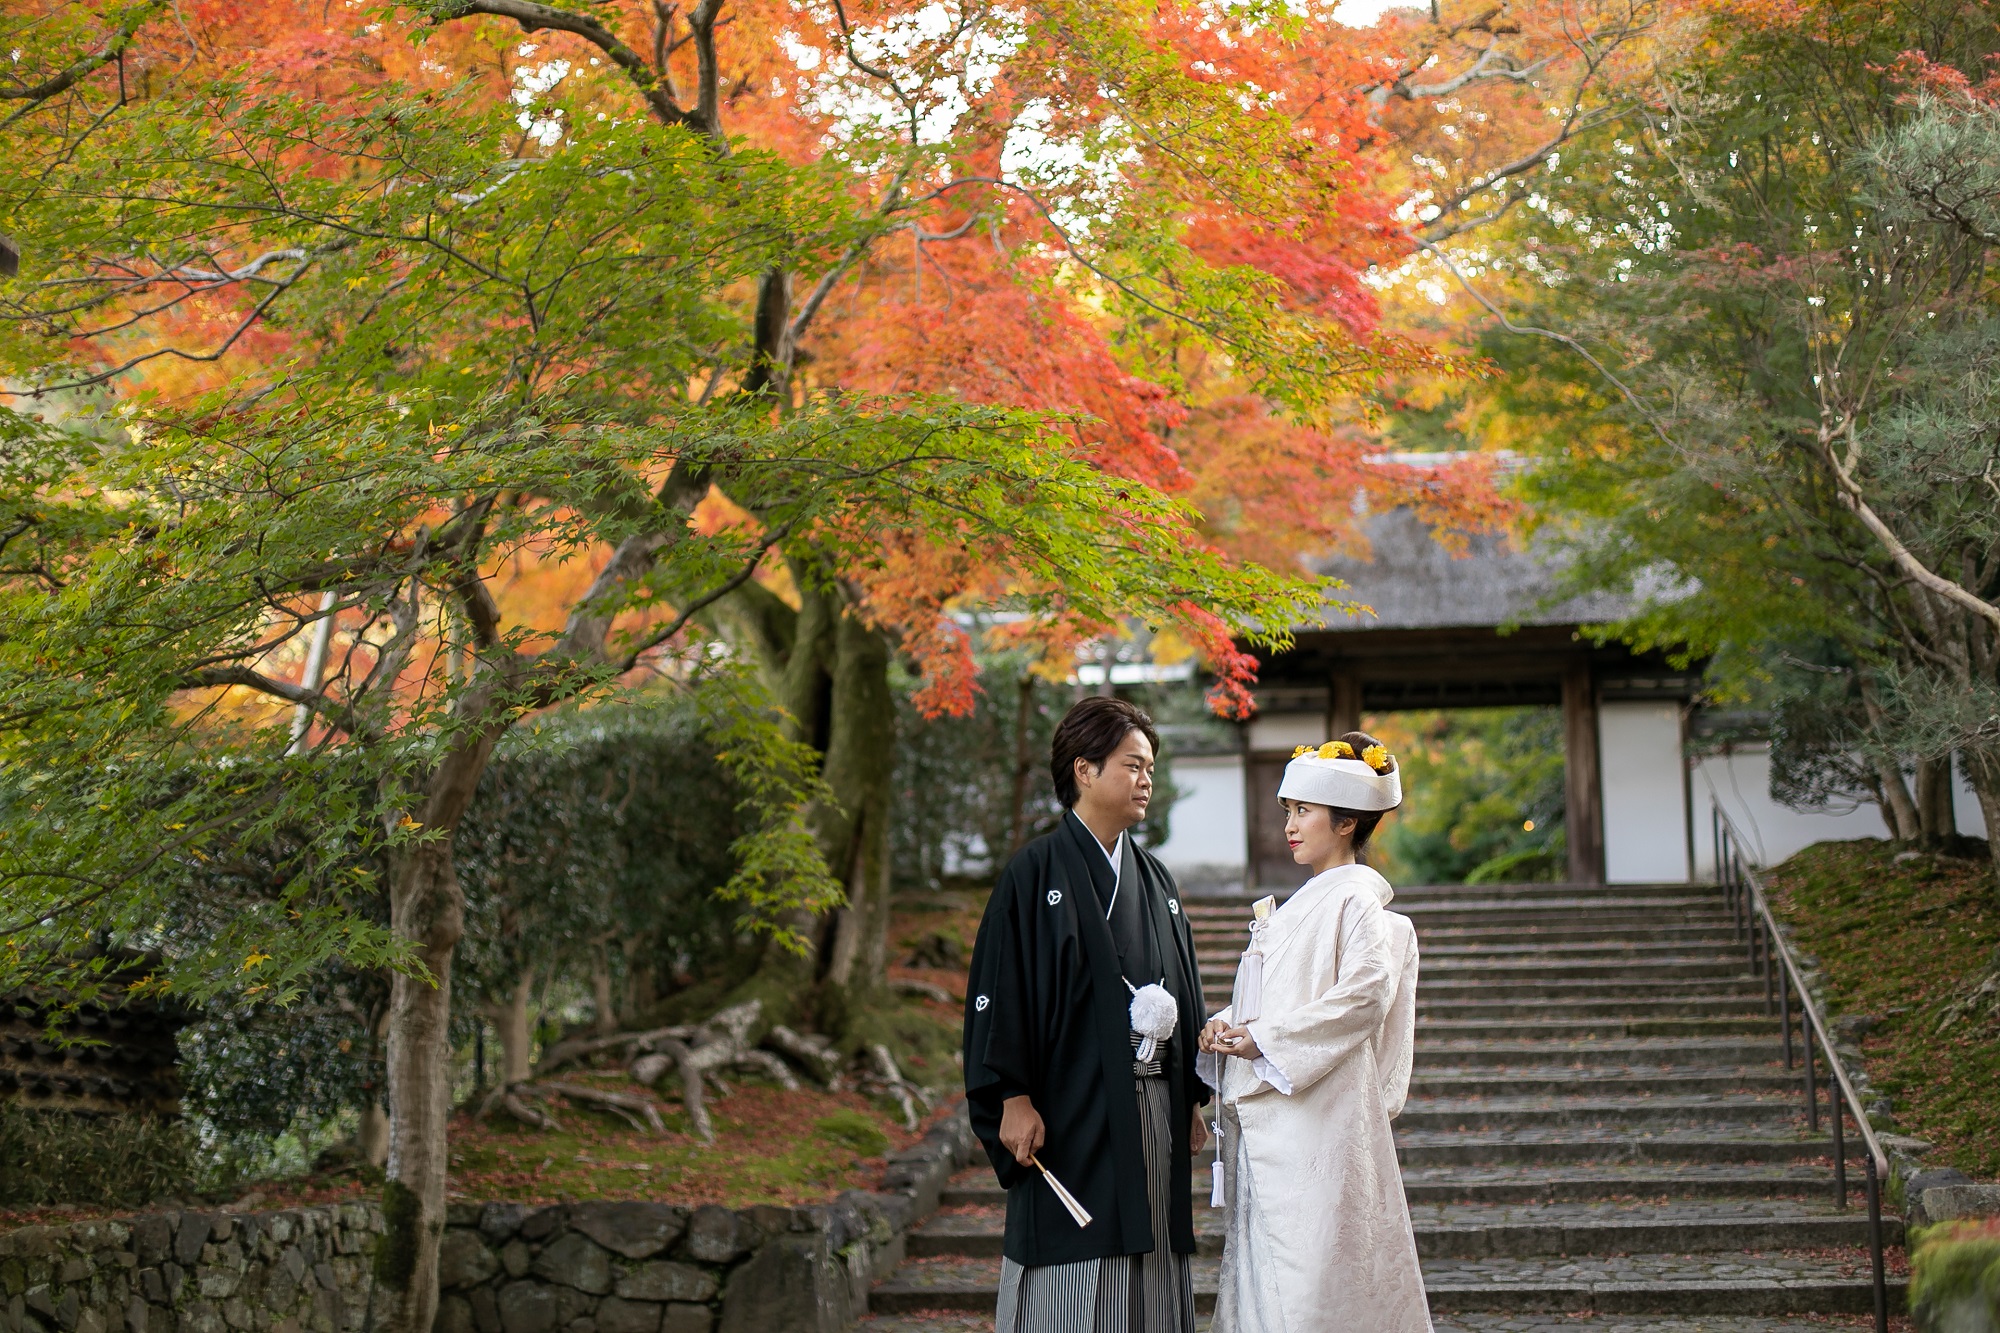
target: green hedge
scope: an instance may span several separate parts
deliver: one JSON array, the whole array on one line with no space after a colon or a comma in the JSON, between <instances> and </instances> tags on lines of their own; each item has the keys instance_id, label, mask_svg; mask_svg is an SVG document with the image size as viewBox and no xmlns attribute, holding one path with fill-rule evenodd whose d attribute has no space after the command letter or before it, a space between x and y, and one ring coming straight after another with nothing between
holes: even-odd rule
<instances>
[{"instance_id":1,"label":"green hedge","mask_svg":"<svg viewBox=\"0 0 2000 1333\"><path fill-rule=\"evenodd\" d=\"M0 1102L0 1205L35 1206L54 1204L137 1205L166 1196L192 1192L195 1173L196 1144L192 1131L181 1121L134 1115L90 1116L30 1109Z\"/></svg>"}]
</instances>

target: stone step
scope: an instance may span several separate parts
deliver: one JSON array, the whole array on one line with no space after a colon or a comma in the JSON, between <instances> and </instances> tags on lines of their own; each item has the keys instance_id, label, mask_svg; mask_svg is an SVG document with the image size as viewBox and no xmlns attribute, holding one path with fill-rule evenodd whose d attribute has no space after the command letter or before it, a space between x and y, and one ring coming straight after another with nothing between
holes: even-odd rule
<instances>
[{"instance_id":1,"label":"stone step","mask_svg":"<svg viewBox=\"0 0 2000 1333\"><path fill-rule=\"evenodd\" d=\"M1617 1315L1601 1318L1556 1312L1462 1312L1450 1315L1433 1314L1434 1333L1829 1333L1833 1330L1874 1330L1872 1316L1815 1316L1764 1318L1722 1315L1692 1316ZM994 1333L992 1313L927 1310L908 1313L869 1316L856 1326L863 1333ZM1193 1333L1212 1333L1212 1315L1197 1310ZM1891 1327L1906 1328L1900 1321Z\"/></svg>"},{"instance_id":2,"label":"stone step","mask_svg":"<svg viewBox=\"0 0 2000 1333\"><path fill-rule=\"evenodd\" d=\"M1733 918L1720 899L1706 896L1648 899L1619 897L1553 898L1528 901L1490 901L1471 899L1396 902L1392 909L1423 925L1545 924L1556 921L1595 925L1700 924L1713 929L1731 926Z\"/></svg>"},{"instance_id":3,"label":"stone step","mask_svg":"<svg viewBox=\"0 0 2000 1333\"><path fill-rule=\"evenodd\" d=\"M1598 1040L1631 1040L1676 1038L1719 1039L1732 1036L1749 1037L1775 1034L1777 1020L1760 1012L1689 1017L1680 1016L1677 1011L1642 1008L1639 1013L1536 1020L1540 1010L1508 1017L1435 1015L1420 1015L1417 1029L1419 1058L1427 1044L1518 1038L1550 1043Z\"/></svg>"},{"instance_id":4,"label":"stone step","mask_svg":"<svg viewBox=\"0 0 2000 1333\"><path fill-rule=\"evenodd\" d=\"M1510 1127L1611 1126L1692 1126L1713 1121L1737 1123L1784 1123L1804 1116L1804 1108L1794 1098L1726 1093L1622 1096L1609 1092L1586 1091L1578 1094L1511 1095L1462 1098L1411 1096L1396 1123L1399 1129L1420 1130L1461 1129L1471 1131Z\"/></svg>"},{"instance_id":5,"label":"stone step","mask_svg":"<svg viewBox=\"0 0 2000 1333\"><path fill-rule=\"evenodd\" d=\"M1732 1037L1581 1040L1520 1040L1517 1025L1507 1025L1506 1036L1488 1040L1437 1039L1428 1027L1414 1054L1417 1072L1451 1069L1587 1067L1660 1065L1682 1067L1774 1065L1783 1071L1781 1039L1764 1040ZM1787 1076L1798 1077L1796 1069Z\"/></svg>"},{"instance_id":6,"label":"stone step","mask_svg":"<svg viewBox=\"0 0 2000 1333\"><path fill-rule=\"evenodd\" d=\"M1433 1318L1435 1333L1827 1333L1840 1329L1873 1330L1872 1317L1815 1316L1805 1319L1710 1315L1681 1316L1621 1315L1600 1317L1553 1312L1465 1312ZM861 1333L993 1333L992 1314L932 1310L900 1314L883 1314L866 1317L858 1326ZM1209 1316L1198 1315L1194 1333L1210 1333Z\"/></svg>"},{"instance_id":7,"label":"stone step","mask_svg":"<svg viewBox=\"0 0 2000 1333\"><path fill-rule=\"evenodd\" d=\"M1630 923L1607 930L1591 922L1562 919L1526 924L1477 923L1459 926L1431 922L1420 928L1420 940L1426 948L1483 946L1517 948L1566 945L1577 945L1601 948L1685 944L1747 952L1747 946L1727 918L1710 924L1658 922ZM1240 948L1243 938L1240 932L1228 940L1216 940L1217 947L1233 942Z\"/></svg>"},{"instance_id":8,"label":"stone step","mask_svg":"<svg viewBox=\"0 0 2000 1333\"><path fill-rule=\"evenodd\" d=\"M1511 942L1495 941L1435 941L1423 952L1426 965L1436 961L1462 961L1492 959L1526 958L1547 960L1648 959L1658 957L1726 957L1738 960L1748 955L1745 947L1727 933L1678 939L1637 941L1623 938L1560 941L1531 940Z\"/></svg>"},{"instance_id":9,"label":"stone step","mask_svg":"<svg viewBox=\"0 0 2000 1333\"><path fill-rule=\"evenodd\" d=\"M1433 1311L1544 1311L1625 1314L1725 1314L1735 1316L1865 1312L1873 1306L1865 1251L1774 1251L1710 1256L1647 1253L1593 1258L1430 1260L1424 1262L1425 1282ZM929 1310L991 1312L997 1299L999 1259L948 1256L908 1261L871 1294L871 1309L884 1314ZM1198 1309L1212 1311L1219 1260L1197 1255L1192 1266ZM1901 1310L1906 1282L1892 1278L1892 1307Z\"/></svg>"},{"instance_id":10,"label":"stone step","mask_svg":"<svg viewBox=\"0 0 2000 1333\"><path fill-rule=\"evenodd\" d=\"M1529 958L1485 959L1439 959L1425 953L1420 962L1423 986L1597 981L1620 982L1657 982L1694 979L1762 987L1762 979L1752 974L1743 958L1725 956L1705 957L1676 956L1655 958L1578 960ZM1203 971L1233 974L1242 955L1240 951L1229 953L1197 953L1197 961Z\"/></svg>"},{"instance_id":11,"label":"stone step","mask_svg":"<svg viewBox=\"0 0 2000 1333\"><path fill-rule=\"evenodd\" d=\"M1552 900L1570 901L1615 900L1700 900L1722 907L1721 892L1710 886L1668 882L1651 884L1590 885L1565 882L1532 883L1465 885L1399 885L1394 888L1394 905L1440 901L1509 902ZM1299 886L1266 886L1254 892L1231 895L1183 895L1182 903L1190 920L1239 919L1248 916L1253 903L1267 894L1284 903Z\"/></svg>"},{"instance_id":12,"label":"stone step","mask_svg":"<svg viewBox=\"0 0 2000 1333\"><path fill-rule=\"evenodd\" d=\"M1728 1163L1678 1162L1663 1164L1584 1162L1570 1165L1438 1166L1405 1170L1402 1183L1410 1204L1463 1202L1505 1204L1583 1202L1604 1200L1735 1199L1800 1198L1830 1203L1835 1183L1830 1165L1743 1165ZM1002 1206L1007 1195L987 1168L961 1173L941 1194L943 1207ZM1206 1160L1196 1170L1197 1208L1205 1204Z\"/></svg>"},{"instance_id":13,"label":"stone step","mask_svg":"<svg viewBox=\"0 0 2000 1333\"><path fill-rule=\"evenodd\" d=\"M1864 1212L1834 1212L1830 1204L1788 1199L1629 1203L1509 1204L1448 1202L1412 1204L1411 1215L1418 1253L1422 1258L1461 1259L1597 1255L1655 1251L1687 1254L1766 1249L1802 1249L1866 1245L1869 1225ZM944 1210L906 1236L907 1254L917 1258L948 1256L1000 1257L1004 1230L1005 1206L987 1203ZM1224 1219L1218 1210L1201 1208L1195 1218L1198 1254L1221 1254ZM1885 1243L1901 1244L1901 1220L1884 1220Z\"/></svg>"},{"instance_id":14,"label":"stone step","mask_svg":"<svg viewBox=\"0 0 2000 1333\"><path fill-rule=\"evenodd\" d=\"M1718 996L1702 994L1682 996L1579 998L1573 995L1521 996L1429 999L1420 980L1417 1011L1420 1023L1427 1019L1458 1020L1617 1018L1633 1021L1726 1016L1757 1019L1767 1031L1778 1028L1777 1015L1763 1016L1764 1002L1761 993L1739 996Z\"/></svg>"},{"instance_id":15,"label":"stone step","mask_svg":"<svg viewBox=\"0 0 2000 1333\"><path fill-rule=\"evenodd\" d=\"M1831 1204L1835 1180L1830 1166L1789 1164L1766 1165L1690 1162L1663 1164L1589 1162L1565 1165L1527 1164L1508 1166L1437 1166L1406 1171L1402 1181L1411 1204L1440 1202L1545 1203L1617 1200L1630 1203L1638 1200L1800 1198Z\"/></svg>"},{"instance_id":16,"label":"stone step","mask_svg":"<svg viewBox=\"0 0 2000 1333\"><path fill-rule=\"evenodd\" d=\"M1628 916L1651 914L1656 919L1694 912L1724 925L1733 919L1730 907L1718 894L1690 891L1684 885L1679 892L1651 894L1616 891L1589 893L1561 893L1522 898L1482 896L1477 890L1435 895L1397 892L1388 909L1417 919L1440 912L1465 912L1485 916L1496 913L1522 913L1525 920L1545 919L1553 914L1599 916L1607 913ZM1184 900L1184 913L1193 928L1244 928L1252 916L1250 902L1222 907Z\"/></svg>"},{"instance_id":17,"label":"stone step","mask_svg":"<svg viewBox=\"0 0 2000 1333\"><path fill-rule=\"evenodd\" d=\"M1782 1093L1801 1087L1801 1079L1778 1066L1720 1066L1697 1068L1669 1065L1593 1065L1560 1067L1490 1066L1414 1073L1410 1086L1412 1096L1461 1098L1548 1094L1597 1096L1612 1093L1623 1096L1642 1094L1686 1095L1741 1092Z\"/></svg>"},{"instance_id":18,"label":"stone step","mask_svg":"<svg viewBox=\"0 0 2000 1333\"><path fill-rule=\"evenodd\" d=\"M1652 1163L1817 1164L1832 1160L1831 1134L1810 1137L1772 1122L1720 1122L1655 1126L1640 1134L1631 1125L1520 1125L1470 1130L1403 1128L1400 1119L1396 1133L1397 1154L1406 1174L1442 1167ZM1843 1145L1850 1159L1859 1160L1858 1136L1849 1134Z\"/></svg>"},{"instance_id":19,"label":"stone step","mask_svg":"<svg viewBox=\"0 0 2000 1333\"><path fill-rule=\"evenodd\" d=\"M1706 1000L1723 999L1764 1001L1764 981L1745 973L1723 977L1694 977L1657 976L1635 969L1626 975L1610 977L1566 977L1557 972L1539 976L1532 973L1478 977L1457 970L1442 976L1420 971L1419 1001L1444 1002L1453 1000L1506 999L1528 996L1540 998Z\"/></svg>"}]
</instances>

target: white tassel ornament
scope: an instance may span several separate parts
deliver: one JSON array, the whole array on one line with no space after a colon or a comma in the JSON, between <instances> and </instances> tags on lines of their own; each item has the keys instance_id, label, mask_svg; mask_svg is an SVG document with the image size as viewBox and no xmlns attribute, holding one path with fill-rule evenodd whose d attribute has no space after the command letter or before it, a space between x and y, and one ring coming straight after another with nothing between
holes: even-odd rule
<instances>
[{"instance_id":1,"label":"white tassel ornament","mask_svg":"<svg viewBox=\"0 0 2000 1333\"><path fill-rule=\"evenodd\" d=\"M1160 984L1150 984L1140 988L1135 988L1127 981L1128 989L1132 991L1130 1014L1131 1027L1142 1039L1134 1054L1138 1062L1151 1061L1160 1044L1172 1036L1177 1025L1178 1006L1173 996Z\"/></svg>"},{"instance_id":2,"label":"white tassel ornament","mask_svg":"<svg viewBox=\"0 0 2000 1333\"><path fill-rule=\"evenodd\" d=\"M1231 1011L1234 1024L1240 1027L1261 1017L1264 957L1261 945L1263 931L1276 905L1274 897L1267 896L1253 905L1253 921L1250 926L1251 942L1241 957Z\"/></svg>"}]
</instances>

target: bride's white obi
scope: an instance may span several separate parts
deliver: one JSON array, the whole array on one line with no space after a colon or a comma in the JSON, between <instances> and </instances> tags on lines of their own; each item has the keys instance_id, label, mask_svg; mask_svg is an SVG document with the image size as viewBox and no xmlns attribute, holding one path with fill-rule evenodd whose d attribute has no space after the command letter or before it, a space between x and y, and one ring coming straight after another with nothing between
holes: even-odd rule
<instances>
[{"instance_id":1,"label":"bride's white obi","mask_svg":"<svg viewBox=\"0 0 2000 1333\"><path fill-rule=\"evenodd\" d=\"M1214 1333L1431 1333L1430 1319L1390 1123L1403 1107L1411 1072L1418 957L1415 933L1407 918L1384 910L1394 892L1377 871L1355 864L1318 874L1272 914L1262 932L1263 972L1261 1012L1248 1025L1263 1057L1255 1062L1203 1054L1200 1073L1220 1095L1227 1230ZM1234 1005L1217 1015L1233 1024Z\"/></svg>"}]
</instances>

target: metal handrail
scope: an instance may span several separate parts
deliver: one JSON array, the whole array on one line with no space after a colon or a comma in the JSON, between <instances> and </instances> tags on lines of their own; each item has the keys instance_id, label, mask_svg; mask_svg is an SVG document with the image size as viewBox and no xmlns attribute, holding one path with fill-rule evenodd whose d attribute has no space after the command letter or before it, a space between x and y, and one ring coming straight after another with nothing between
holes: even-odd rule
<instances>
[{"instance_id":1,"label":"metal handrail","mask_svg":"<svg viewBox=\"0 0 2000 1333\"><path fill-rule=\"evenodd\" d=\"M1814 1039L1826 1059L1837 1207L1847 1208L1846 1161L1841 1103L1851 1110L1866 1147L1866 1188L1869 1216L1876 1333L1888 1333L1888 1307L1880 1194L1888 1171L1888 1159L1865 1114L1852 1081L1832 1041L1823 1015L1806 987L1798 962L1772 916L1763 884L1742 850L1746 842L1718 802L1711 805L1717 876L1739 936L1748 948L1752 973L1765 978L1767 1010L1778 1007L1783 1028L1785 1068L1793 1068L1791 994L1796 991L1803 1022L1804 1093L1810 1131L1817 1132L1821 1110L1815 1081ZM1774 958L1783 964L1783 976L1773 966Z\"/></svg>"}]
</instances>

